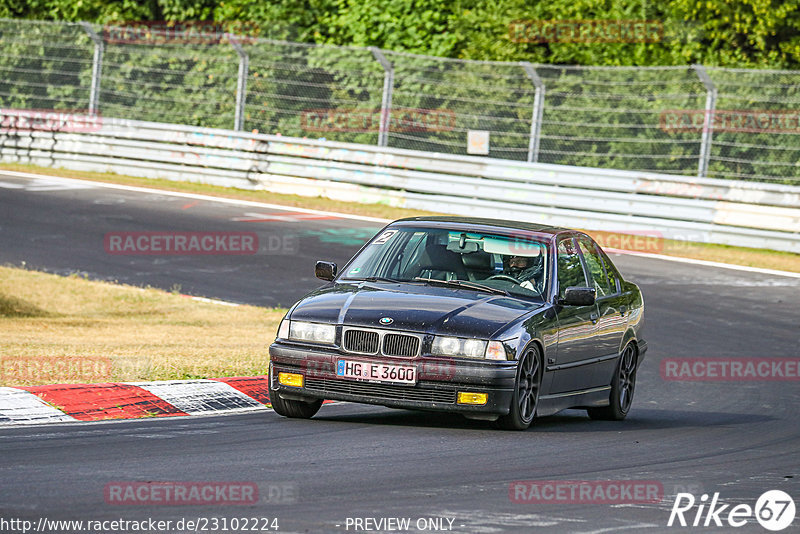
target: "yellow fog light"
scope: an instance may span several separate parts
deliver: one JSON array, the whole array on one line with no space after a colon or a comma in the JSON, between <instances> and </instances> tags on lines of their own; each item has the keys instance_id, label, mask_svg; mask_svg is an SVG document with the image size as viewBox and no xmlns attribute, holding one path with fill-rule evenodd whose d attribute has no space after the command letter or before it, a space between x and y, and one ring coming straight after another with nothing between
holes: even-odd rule
<instances>
[{"instance_id":1,"label":"yellow fog light","mask_svg":"<svg viewBox=\"0 0 800 534\"><path fill-rule=\"evenodd\" d=\"M458 404L483 405L487 403L488 398L488 394L484 393L464 392L458 392Z\"/></svg>"},{"instance_id":2,"label":"yellow fog light","mask_svg":"<svg viewBox=\"0 0 800 534\"><path fill-rule=\"evenodd\" d=\"M279 383L283 385L297 387L303 387L304 382L304 378L301 374L281 372L279 374Z\"/></svg>"}]
</instances>

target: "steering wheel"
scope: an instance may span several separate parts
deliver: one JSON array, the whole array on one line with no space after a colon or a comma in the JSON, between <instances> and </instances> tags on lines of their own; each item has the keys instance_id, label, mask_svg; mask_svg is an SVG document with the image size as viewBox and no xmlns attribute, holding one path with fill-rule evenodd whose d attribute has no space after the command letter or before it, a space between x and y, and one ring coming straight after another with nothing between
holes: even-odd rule
<instances>
[{"instance_id":1,"label":"steering wheel","mask_svg":"<svg viewBox=\"0 0 800 534\"><path fill-rule=\"evenodd\" d=\"M518 285L520 284L520 281L513 277L509 275L503 274L495 274L485 279L487 280L500 279L510 281Z\"/></svg>"},{"instance_id":2,"label":"steering wheel","mask_svg":"<svg viewBox=\"0 0 800 534\"><path fill-rule=\"evenodd\" d=\"M497 274L487 278L486 280L498 279L510 281L518 285L521 285L521 282L512 276L504 274ZM535 284L534 284L532 288L525 287L525 289L530 289L538 293L539 297L543 297L542 290L541 292Z\"/></svg>"}]
</instances>

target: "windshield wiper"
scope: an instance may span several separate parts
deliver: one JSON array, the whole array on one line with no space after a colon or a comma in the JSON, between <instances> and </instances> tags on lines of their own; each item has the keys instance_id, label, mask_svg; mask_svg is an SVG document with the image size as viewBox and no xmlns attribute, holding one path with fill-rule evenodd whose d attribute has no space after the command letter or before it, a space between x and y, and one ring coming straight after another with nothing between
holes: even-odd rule
<instances>
[{"instance_id":1,"label":"windshield wiper","mask_svg":"<svg viewBox=\"0 0 800 534\"><path fill-rule=\"evenodd\" d=\"M362 279L365 281L373 282L380 281L394 283L402 283L402 281L400 280L395 279L387 277L377 276L369 276Z\"/></svg>"},{"instance_id":2,"label":"windshield wiper","mask_svg":"<svg viewBox=\"0 0 800 534\"><path fill-rule=\"evenodd\" d=\"M489 287L483 285L461 280L444 280L420 277L416 277L412 280L417 281L453 286L468 288L495 294L510 295L508 291L502 289Z\"/></svg>"}]
</instances>

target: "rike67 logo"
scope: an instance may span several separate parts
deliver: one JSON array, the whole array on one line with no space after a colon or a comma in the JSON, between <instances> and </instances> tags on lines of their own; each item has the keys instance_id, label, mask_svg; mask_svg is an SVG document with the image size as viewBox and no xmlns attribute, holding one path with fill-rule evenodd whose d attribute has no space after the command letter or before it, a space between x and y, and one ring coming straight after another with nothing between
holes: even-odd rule
<instances>
[{"instance_id":1,"label":"rike67 logo","mask_svg":"<svg viewBox=\"0 0 800 534\"><path fill-rule=\"evenodd\" d=\"M788 494L780 490L771 490L762 494L758 499L754 507L747 504L739 504L733 505L720 502L719 493L714 493L709 503L709 494L703 494L698 501L691 493L678 493L673 504L667 526L718 527L741 527L752 522L753 518L764 528L771 531L781 531L790 526L795 519L796 509L793 498Z\"/></svg>"}]
</instances>

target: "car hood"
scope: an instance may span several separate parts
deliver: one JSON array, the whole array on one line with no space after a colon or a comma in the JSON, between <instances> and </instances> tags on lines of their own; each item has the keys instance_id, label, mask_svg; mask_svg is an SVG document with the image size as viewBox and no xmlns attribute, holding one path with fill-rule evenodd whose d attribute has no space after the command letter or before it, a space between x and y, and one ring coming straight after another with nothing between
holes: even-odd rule
<instances>
[{"instance_id":1,"label":"car hood","mask_svg":"<svg viewBox=\"0 0 800 534\"><path fill-rule=\"evenodd\" d=\"M350 326L356 326L473 337L489 337L512 321L541 307L543 303L471 290L413 284L372 283L344 284L339 283L313 292L300 301L292 310L291 319L296 320L344 324ZM380 318L392 318L390 325L381 323Z\"/></svg>"}]
</instances>

